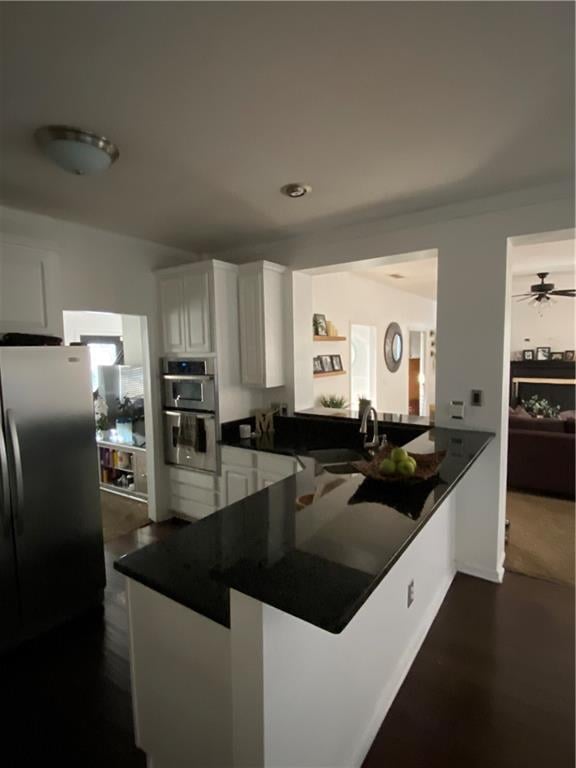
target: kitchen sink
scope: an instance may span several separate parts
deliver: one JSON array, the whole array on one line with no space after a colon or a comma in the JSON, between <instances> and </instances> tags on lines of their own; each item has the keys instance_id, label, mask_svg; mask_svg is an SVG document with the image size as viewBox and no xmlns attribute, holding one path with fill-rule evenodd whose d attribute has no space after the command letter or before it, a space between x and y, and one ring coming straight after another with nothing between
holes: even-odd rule
<instances>
[{"instance_id":1,"label":"kitchen sink","mask_svg":"<svg viewBox=\"0 0 576 768\"><path fill-rule=\"evenodd\" d=\"M325 449L309 451L309 455L325 470L331 473L338 474L350 474L358 471L351 462L363 460L367 457L358 450L346 448L336 448L334 449Z\"/></svg>"}]
</instances>

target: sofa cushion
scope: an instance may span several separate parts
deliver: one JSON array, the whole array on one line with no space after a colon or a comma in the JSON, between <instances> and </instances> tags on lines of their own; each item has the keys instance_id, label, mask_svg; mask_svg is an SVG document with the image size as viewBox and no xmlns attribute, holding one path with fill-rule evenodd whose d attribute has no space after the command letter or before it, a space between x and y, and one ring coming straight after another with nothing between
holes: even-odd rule
<instances>
[{"instance_id":1,"label":"sofa cushion","mask_svg":"<svg viewBox=\"0 0 576 768\"><path fill-rule=\"evenodd\" d=\"M556 432L564 432L566 423L559 419L547 418L538 418L519 416L516 415L509 418L509 428L512 430L526 430L533 431Z\"/></svg>"}]
</instances>

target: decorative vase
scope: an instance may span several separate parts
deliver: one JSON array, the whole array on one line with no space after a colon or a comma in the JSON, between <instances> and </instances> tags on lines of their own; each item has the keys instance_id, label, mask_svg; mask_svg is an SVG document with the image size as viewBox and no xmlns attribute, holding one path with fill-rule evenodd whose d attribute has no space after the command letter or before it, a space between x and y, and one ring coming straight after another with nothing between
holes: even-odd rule
<instances>
[{"instance_id":1,"label":"decorative vase","mask_svg":"<svg viewBox=\"0 0 576 768\"><path fill-rule=\"evenodd\" d=\"M366 398L359 398L358 402L359 408L359 413L361 418L363 417L364 411L372 405L372 401L370 399Z\"/></svg>"},{"instance_id":2,"label":"decorative vase","mask_svg":"<svg viewBox=\"0 0 576 768\"><path fill-rule=\"evenodd\" d=\"M130 420L121 418L116 420L116 429L119 442L126 444L132 444L133 440L132 422Z\"/></svg>"}]
</instances>

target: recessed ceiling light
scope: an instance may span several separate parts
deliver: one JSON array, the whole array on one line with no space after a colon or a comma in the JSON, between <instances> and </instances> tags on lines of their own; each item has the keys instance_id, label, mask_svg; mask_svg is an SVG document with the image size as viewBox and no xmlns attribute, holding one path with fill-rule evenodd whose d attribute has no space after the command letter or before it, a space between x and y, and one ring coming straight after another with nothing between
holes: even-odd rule
<instances>
[{"instance_id":1,"label":"recessed ceiling light","mask_svg":"<svg viewBox=\"0 0 576 768\"><path fill-rule=\"evenodd\" d=\"M281 188L281 193L286 196L292 198L300 198L311 192L311 186L306 184L298 183L289 183Z\"/></svg>"},{"instance_id":2,"label":"recessed ceiling light","mask_svg":"<svg viewBox=\"0 0 576 768\"><path fill-rule=\"evenodd\" d=\"M119 157L119 151L116 145L105 137L91 132L69 126L57 125L40 127L34 134L38 144L45 154L57 165L64 170L77 175L87 175L101 172L108 169Z\"/></svg>"}]
</instances>

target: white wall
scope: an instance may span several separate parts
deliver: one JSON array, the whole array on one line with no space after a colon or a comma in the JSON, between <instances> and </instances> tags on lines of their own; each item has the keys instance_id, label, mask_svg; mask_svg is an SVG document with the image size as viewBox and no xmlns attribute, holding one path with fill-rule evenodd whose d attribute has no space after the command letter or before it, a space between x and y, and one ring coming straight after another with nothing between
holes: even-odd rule
<instances>
[{"instance_id":1,"label":"white wall","mask_svg":"<svg viewBox=\"0 0 576 768\"><path fill-rule=\"evenodd\" d=\"M343 395L350 402L350 327L353 323L375 326L377 330L376 355L377 408L381 411L408 414L408 356L409 330L426 330L435 329L436 301L390 287L380 282L361 277L353 272L337 272L312 276L313 312L323 314L336 325L339 335L346 336L347 342L314 342L314 355L341 354L346 375L314 379L314 400L317 405L321 394L332 394ZM397 322L401 327L404 343L404 352L400 368L395 372L390 372L384 363L383 350L385 332L390 322ZM357 408L357 403L350 403L352 408Z\"/></svg>"},{"instance_id":2,"label":"white wall","mask_svg":"<svg viewBox=\"0 0 576 768\"><path fill-rule=\"evenodd\" d=\"M367 222L223 253L219 257L240 262L264 258L298 269L304 269L373 259L376 255L393 263L396 255L437 248L439 269L438 280L436 392L436 423L459 429L473 428L493 431L497 437L480 458L467 479L466 490L457 494L457 556L459 568L498 581L503 575L506 468L509 339L509 321L507 251L509 239L536 233L554 232L574 227L574 203L570 184L558 183L502 194L389 219L373 219ZM467 407L463 421L451 421L449 414L450 399L461 399L468 403L471 389L483 389L485 402L482 407Z\"/></svg>"},{"instance_id":3,"label":"white wall","mask_svg":"<svg viewBox=\"0 0 576 768\"><path fill-rule=\"evenodd\" d=\"M7 207L0 207L0 233L8 241L36 247L55 253L57 258L56 274L59 285L60 323L62 310L85 310L143 316L148 344L144 354L150 356L152 374L149 384L150 396L148 400L153 420L147 420L154 428L147 435L149 463L149 507L151 516L165 514L167 507L167 492L160 439L155 441L154 436L161 436L161 413L158 371L159 349L159 327L155 269L195 261L198 256L162 245Z\"/></svg>"},{"instance_id":4,"label":"white wall","mask_svg":"<svg viewBox=\"0 0 576 768\"><path fill-rule=\"evenodd\" d=\"M535 349L539 346L549 346L554 351L574 350L576 346L576 301L569 297L556 297L556 303L546 307L540 315L536 307L525 301L519 302L512 298L511 313L511 331L510 350L512 355L526 349ZM512 276L511 291L512 295L530 292L530 285L540 282L535 275ZM546 280L555 284L556 289L576 288L576 276L574 272L564 272L551 274Z\"/></svg>"},{"instance_id":5,"label":"white wall","mask_svg":"<svg viewBox=\"0 0 576 768\"><path fill-rule=\"evenodd\" d=\"M89 312L73 312L65 310L63 314L64 342L68 344L75 342L80 342L82 335L105 335L118 336L122 337L123 333L123 328L122 315L111 313Z\"/></svg>"}]
</instances>

